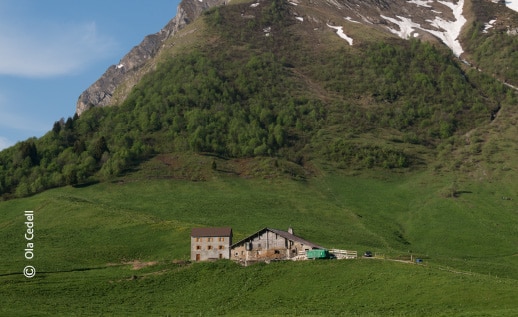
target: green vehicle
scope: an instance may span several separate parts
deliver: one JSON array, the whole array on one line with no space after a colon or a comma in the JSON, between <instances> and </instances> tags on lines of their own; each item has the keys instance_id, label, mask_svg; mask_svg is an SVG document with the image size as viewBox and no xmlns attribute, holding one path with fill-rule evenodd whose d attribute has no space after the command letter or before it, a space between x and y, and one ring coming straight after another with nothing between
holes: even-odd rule
<instances>
[{"instance_id":1,"label":"green vehicle","mask_svg":"<svg viewBox=\"0 0 518 317\"><path fill-rule=\"evenodd\" d=\"M308 250L306 251L307 259L332 259L337 258L327 250L325 249L311 249L313 250Z\"/></svg>"}]
</instances>

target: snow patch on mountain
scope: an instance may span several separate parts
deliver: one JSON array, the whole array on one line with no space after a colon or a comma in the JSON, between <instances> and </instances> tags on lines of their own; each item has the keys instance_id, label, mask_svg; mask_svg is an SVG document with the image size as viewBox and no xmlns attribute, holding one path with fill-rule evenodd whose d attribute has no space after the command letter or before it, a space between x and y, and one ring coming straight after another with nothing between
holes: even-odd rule
<instances>
[{"instance_id":1,"label":"snow patch on mountain","mask_svg":"<svg viewBox=\"0 0 518 317\"><path fill-rule=\"evenodd\" d=\"M417 6L430 7L431 7L430 3L434 2L433 1L425 0L412 0L407 2L412 3L413 3L417 5Z\"/></svg>"},{"instance_id":2,"label":"snow patch on mountain","mask_svg":"<svg viewBox=\"0 0 518 317\"><path fill-rule=\"evenodd\" d=\"M495 20L490 20L486 25L485 23L484 31L482 32L487 33L488 33L488 30L492 28L494 23L497 21Z\"/></svg>"},{"instance_id":3,"label":"snow patch on mountain","mask_svg":"<svg viewBox=\"0 0 518 317\"><path fill-rule=\"evenodd\" d=\"M505 2L507 7L510 9L511 9L518 12L518 0L506 0Z\"/></svg>"},{"instance_id":4,"label":"snow patch on mountain","mask_svg":"<svg viewBox=\"0 0 518 317\"><path fill-rule=\"evenodd\" d=\"M345 17L345 21L346 20L353 23L361 23L359 22L354 20L350 17Z\"/></svg>"},{"instance_id":5,"label":"snow patch on mountain","mask_svg":"<svg viewBox=\"0 0 518 317\"><path fill-rule=\"evenodd\" d=\"M415 22L410 18L397 15L395 19L387 16L381 15L382 18L398 26L398 29L388 27L389 31L404 39L407 39L412 36L417 37L418 35L417 30L429 32L438 38L451 49L455 55L459 57L463 53L463 49L458 39L462 28L467 21L463 14L464 0L459 0L456 4L451 2L441 1L436 2L451 9L454 19L452 22L441 17L436 16L434 20L425 20L430 24L427 26L423 26ZM410 2L422 6L427 6L434 1L423 1L415 0Z\"/></svg>"},{"instance_id":6,"label":"snow patch on mountain","mask_svg":"<svg viewBox=\"0 0 518 317\"><path fill-rule=\"evenodd\" d=\"M396 19L388 17L381 15L381 17L399 26L399 30L394 30L396 29L389 28L389 31L395 34L404 39L408 39L415 31L415 29L421 29L421 26L418 24L413 22L411 19L399 16L396 17L399 19Z\"/></svg>"},{"instance_id":7,"label":"snow patch on mountain","mask_svg":"<svg viewBox=\"0 0 518 317\"><path fill-rule=\"evenodd\" d=\"M463 14L464 0L459 0L456 4L449 2L441 1L437 1L440 3L450 8L452 11L456 21L448 21L438 17L433 21L431 25L443 30L445 31L439 31L427 30L442 40L447 46L451 48L454 54L458 57L463 53L463 49L458 39L462 28L467 21Z\"/></svg>"},{"instance_id":8,"label":"snow patch on mountain","mask_svg":"<svg viewBox=\"0 0 518 317\"><path fill-rule=\"evenodd\" d=\"M326 25L331 28L336 30L338 32L336 32L339 37L345 40L352 46L353 44L353 39L347 36L343 31L343 27L341 26L332 26L328 24Z\"/></svg>"}]
</instances>

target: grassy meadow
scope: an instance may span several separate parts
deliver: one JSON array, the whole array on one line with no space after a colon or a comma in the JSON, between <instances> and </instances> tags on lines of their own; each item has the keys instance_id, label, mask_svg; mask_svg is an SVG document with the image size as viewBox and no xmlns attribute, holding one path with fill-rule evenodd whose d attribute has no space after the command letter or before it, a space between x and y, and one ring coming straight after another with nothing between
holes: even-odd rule
<instances>
[{"instance_id":1,"label":"grassy meadow","mask_svg":"<svg viewBox=\"0 0 518 317\"><path fill-rule=\"evenodd\" d=\"M296 180L284 177L239 177L217 170L199 170L205 181L196 181L153 177L154 173L167 174L166 166L153 159L141 170L114 181L83 187L66 187L47 191L32 197L0 202L0 232L2 261L0 265L0 316L103 315L297 315L490 316L518 315L518 216L515 200L501 199L517 192L512 182L456 182L456 197L447 197L452 181L443 175L429 172L417 172L403 175L384 171L367 176L352 176L323 172L318 177ZM336 261L287 262L242 267L227 261L212 263L189 263L190 229L197 226L232 226L236 241L266 226L285 230L291 225L298 235L329 248L338 248L359 251L372 250L379 258ZM34 258L28 261L24 256L25 210L34 210ZM38 273L31 279L24 278L22 271L25 265L33 265ZM423 258L424 262L419 265L394 260L408 260L410 256ZM212 160L201 156L194 156L200 160Z\"/></svg>"}]
</instances>

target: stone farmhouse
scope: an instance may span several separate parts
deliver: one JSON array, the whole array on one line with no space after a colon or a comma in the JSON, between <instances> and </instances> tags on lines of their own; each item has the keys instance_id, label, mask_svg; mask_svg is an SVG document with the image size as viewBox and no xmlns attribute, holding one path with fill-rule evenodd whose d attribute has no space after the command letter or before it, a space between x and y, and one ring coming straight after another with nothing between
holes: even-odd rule
<instances>
[{"instance_id":1,"label":"stone farmhouse","mask_svg":"<svg viewBox=\"0 0 518 317\"><path fill-rule=\"evenodd\" d=\"M297 258L301 253L305 255L305 251L313 249L325 249L321 246L294 235L292 227L285 231L269 228L264 228L232 245L230 259L247 265L256 262L278 260L287 260Z\"/></svg>"},{"instance_id":2,"label":"stone farmhouse","mask_svg":"<svg viewBox=\"0 0 518 317\"><path fill-rule=\"evenodd\" d=\"M258 262L267 262L281 260L335 259L357 259L357 251L334 249L329 250L319 245L306 240L294 234L292 227L285 231L266 227L243 239L232 245L232 228L228 227L222 228L193 228L191 232L191 261L212 261L220 259L229 259L244 265L248 265Z\"/></svg>"},{"instance_id":3,"label":"stone farmhouse","mask_svg":"<svg viewBox=\"0 0 518 317\"><path fill-rule=\"evenodd\" d=\"M264 228L245 238L232 245L232 230L230 227L216 228L209 228L193 228L191 232L191 261L208 261L220 259L229 259L246 265L258 262L266 262L278 260L293 260L301 257L305 259L306 251L316 249L325 249L325 248L295 235L292 228L285 231L269 228Z\"/></svg>"},{"instance_id":4,"label":"stone farmhouse","mask_svg":"<svg viewBox=\"0 0 518 317\"><path fill-rule=\"evenodd\" d=\"M229 227L223 227L221 228L193 228L191 231L191 261L205 261L221 259L230 259L230 248L232 244L232 229Z\"/></svg>"}]
</instances>

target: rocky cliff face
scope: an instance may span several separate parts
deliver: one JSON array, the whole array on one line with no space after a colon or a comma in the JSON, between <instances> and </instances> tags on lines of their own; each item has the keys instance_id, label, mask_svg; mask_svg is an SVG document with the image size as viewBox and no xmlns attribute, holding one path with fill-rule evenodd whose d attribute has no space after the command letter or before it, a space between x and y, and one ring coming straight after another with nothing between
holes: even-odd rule
<instances>
[{"instance_id":1,"label":"rocky cliff face","mask_svg":"<svg viewBox=\"0 0 518 317\"><path fill-rule=\"evenodd\" d=\"M162 47L165 41L199 16L205 10L211 7L223 4L225 0L183 0L179 5L177 9L177 15L158 33L146 36L142 42L121 59L119 64L110 66L100 78L79 96L76 107L76 112L79 116L85 111L95 106L107 106L112 105L112 98L115 90L129 78L134 77L140 77L139 70L151 59L156 56Z\"/></svg>"}]
</instances>

